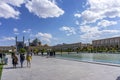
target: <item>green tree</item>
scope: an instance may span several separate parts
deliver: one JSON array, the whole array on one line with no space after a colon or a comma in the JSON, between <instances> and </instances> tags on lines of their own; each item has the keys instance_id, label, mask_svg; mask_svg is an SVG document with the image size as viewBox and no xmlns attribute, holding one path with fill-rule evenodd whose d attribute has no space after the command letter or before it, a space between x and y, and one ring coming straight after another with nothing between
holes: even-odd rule
<instances>
[{"instance_id":1,"label":"green tree","mask_svg":"<svg viewBox=\"0 0 120 80\"><path fill-rule=\"evenodd\" d=\"M117 44L115 47L116 52L117 51L119 50L119 46Z\"/></svg>"},{"instance_id":2,"label":"green tree","mask_svg":"<svg viewBox=\"0 0 120 80\"><path fill-rule=\"evenodd\" d=\"M19 52L21 53L25 53L26 51L26 49L22 48L21 48Z\"/></svg>"},{"instance_id":3,"label":"green tree","mask_svg":"<svg viewBox=\"0 0 120 80\"><path fill-rule=\"evenodd\" d=\"M39 50L36 48L34 49L34 53L38 55Z\"/></svg>"},{"instance_id":4,"label":"green tree","mask_svg":"<svg viewBox=\"0 0 120 80\"><path fill-rule=\"evenodd\" d=\"M111 51L111 52L115 53L117 50L113 47Z\"/></svg>"},{"instance_id":5,"label":"green tree","mask_svg":"<svg viewBox=\"0 0 120 80\"><path fill-rule=\"evenodd\" d=\"M83 52L87 52L87 50L88 52L87 47L84 46L84 48L83 46L81 51Z\"/></svg>"},{"instance_id":6,"label":"green tree","mask_svg":"<svg viewBox=\"0 0 120 80\"><path fill-rule=\"evenodd\" d=\"M70 48L67 49L68 55L70 53L72 49Z\"/></svg>"}]
</instances>

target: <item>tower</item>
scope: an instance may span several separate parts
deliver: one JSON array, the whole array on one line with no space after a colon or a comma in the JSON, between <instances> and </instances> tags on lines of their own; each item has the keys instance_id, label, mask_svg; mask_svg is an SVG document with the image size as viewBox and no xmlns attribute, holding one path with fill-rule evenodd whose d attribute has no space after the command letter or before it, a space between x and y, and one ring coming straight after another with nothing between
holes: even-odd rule
<instances>
[{"instance_id":1,"label":"tower","mask_svg":"<svg viewBox=\"0 0 120 80\"><path fill-rule=\"evenodd\" d=\"M24 44L24 39L25 39L23 35L23 42Z\"/></svg>"},{"instance_id":2,"label":"tower","mask_svg":"<svg viewBox=\"0 0 120 80\"><path fill-rule=\"evenodd\" d=\"M30 51L30 39L28 39L28 51Z\"/></svg>"},{"instance_id":3,"label":"tower","mask_svg":"<svg viewBox=\"0 0 120 80\"><path fill-rule=\"evenodd\" d=\"M17 36L15 37L16 43L17 46Z\"/></svg>"},{"instance_id":4,"label":"tower","mask_svg":"<svg viewBox=\"0 0 120 80\"><path fill-rule=\"evenodd\" d=\"M25 37L23 35L23 49L25 46L25 42L24 44L25 40Z\"/></svg>"},{"instance_id":5,"label":"tower","mask_svg":"<svg viewBox=\"0 0 120 80\"><path fill-rule=\"evenodd\" d=\"M16 49L16 55L18 50L17 45L17 35L15 38L16 43L15 41Z\"/></svg>"},{"instance_id":6,"label":"tower","mask_svg":"<svg viewBox=\"0 0 120 80\"><path fill-rule=\"evenodd\" d=\"M30 39L28 39L28 44L30 47Z\"/></svg>"},{"instance_id":7,"label":"tower","mask_svg":"<svg viewBox=\"0 0 120 80\"><path fill-rule=\"evenodd\" d=\"M17 36L15 37L16 39L16 53L20 51L21 48L25 48L24 39L25 39L23 35L23 41L19 41L17 40Z\"/></svg>"}]
</instances>

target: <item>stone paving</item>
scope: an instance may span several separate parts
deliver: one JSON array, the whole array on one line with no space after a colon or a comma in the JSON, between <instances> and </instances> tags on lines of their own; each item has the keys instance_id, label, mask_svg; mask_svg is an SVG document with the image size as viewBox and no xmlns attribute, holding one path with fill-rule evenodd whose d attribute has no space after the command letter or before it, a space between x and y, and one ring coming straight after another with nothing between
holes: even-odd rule
<instances>
[{"instance_id":1,"label":"stone paving","mask_svg":"<svg viewBox=\"0 0 120 80\"><path fill-rule=\"evenodd\" d=\"M8 65L5 65L3 69L2 78L1 80L120 80L120 67L111 66L95 64L82 62L75 61L69 60L60 59L56 58L49 58L38 56L33 56L31 69L26 67L26 61L24 64L24 68L20 68L20 65L18 64L16 69L13 69L12 67L10 55L9 57L8 55L9 61Z\"/></svg>"}]
</instances>

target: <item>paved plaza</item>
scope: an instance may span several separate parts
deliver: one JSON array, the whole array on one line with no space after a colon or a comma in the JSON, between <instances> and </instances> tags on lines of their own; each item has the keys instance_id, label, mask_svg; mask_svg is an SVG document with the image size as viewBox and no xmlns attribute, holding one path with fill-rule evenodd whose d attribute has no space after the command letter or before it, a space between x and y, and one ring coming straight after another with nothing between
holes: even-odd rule
<instances>
[{"instance_id":1,"label":"paved plaza","mask_svg":"<svg viewBox=\"0 0 120 80\"><path fill-rule=\"evenodd\" d=\"M8 55L9 61L8 65L5 65L3 69L2 78L1 80L120 80L120 67L111 66L96 64L81 62L69 60L60 59L56 58L49 58L38 56L33 56L31 69L26 67L26 63L25 61L24 68L20 68L20 64L18 64L16 69L13 69L12 67L10 55L9 57Z\"/></svg>"}]
</instances>

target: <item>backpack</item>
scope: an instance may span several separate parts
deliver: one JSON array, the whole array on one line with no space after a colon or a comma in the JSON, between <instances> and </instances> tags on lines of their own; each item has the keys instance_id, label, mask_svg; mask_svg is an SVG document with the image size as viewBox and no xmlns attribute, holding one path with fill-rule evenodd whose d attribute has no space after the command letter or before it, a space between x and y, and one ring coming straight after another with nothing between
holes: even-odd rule
<instances>
[{"instance_id":1,"label":"backpack","mask_svg":"<svg viewBox=\"0 0 120 80\"><path fill-rule=\"evenodd\" d=\"M20 56L21 60L25 60L25 57L22 53Z\"/></svg>"},{"instance_id":2,"label":"backpack","mask_svg":"<svg viewBox=\"0 0 120 80\"><path fill-rule=\"evenodd\" d=\"M15 56L13 57L14 63L14 64L18 64L18 60L17 56Z\"/></svg>"}]
</instances>

